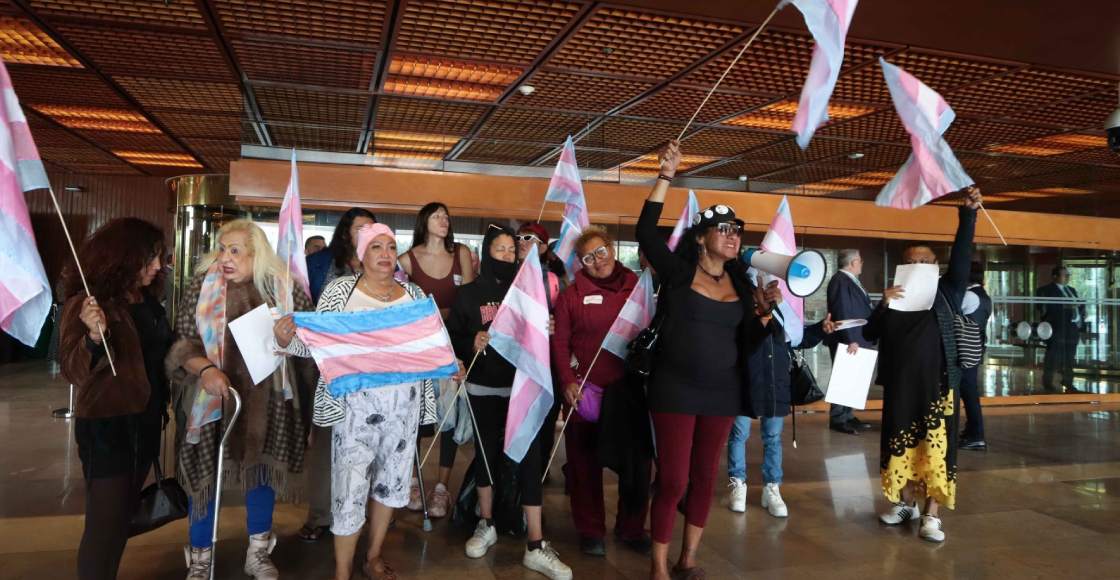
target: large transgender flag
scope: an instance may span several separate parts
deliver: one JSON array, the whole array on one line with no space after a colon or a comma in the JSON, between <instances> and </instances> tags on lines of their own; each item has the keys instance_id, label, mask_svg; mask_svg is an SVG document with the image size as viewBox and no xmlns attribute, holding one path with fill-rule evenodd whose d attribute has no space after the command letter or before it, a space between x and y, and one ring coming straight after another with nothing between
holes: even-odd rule
<instances>
[{"instance_id":1,"label":"large transgender flag","mask_svg":"<svg viewBox=\"0 0 1120 580\"><path fill-rule=\"evenodd\" d=\"M575 241L589 225L588 211L576 160L573 140L569 134L566 140L545 197L545 201L561 203L565 204L561 228L555 253L564 263L569 280L573 280L576 272L581 266L576 257Z\"/></svg>"},{"instance_id":2,"label":"large transgender flag","mask_svg":"<svg viewBox=\"0 0 1120 580\"><path fill-rule=\"evenodd\" d=\"M505 428L504 452L512 461L520 462L545 421L554 401L550 361L549 336L549 314L542 272L536 247L528 254L496 314L489 329L490 338L489 345L516 368Z\"/></svg>"},{"instance_id":3,"label":"large transgender flag","mask_svg":"<svg viewBox=\"0 0 1120 580\"><path fill-rule=\"evenodd\" d=\"M291 159L291 171L290 180L283 201L279 217L279 227L277 247L277 253L281 260L287 265L292 280L304 290L306 296L311 296L303 241L303 221L296 156L296 152L292 148Z\"/></svg>"},{"instance_id":4,"label":"large transgender flag","mask_svg":"<svg viewBox=\"0 0 1120 580\"><path fill-rule=\"evenodd\" d=\"M670 236L667 244L670 251L674 251L683 235L692 224L693 219L699 212L699 207L697 198L693 190L689 190L687 201Z\"/></svg>"},{"instance_id":5,"label":"large transgender flag","mask_svg":"<svg viewBox=\"0 0 1120 580\"><path fill-rule=\"evenodd\" d=\"M309 348L332 395L338 397L360 390L416 382L421 380L450 378L459 370L456 358L437 306L432 298L425 299L383 309L357 312L295 312L293 316L299 338Z\"/></svg>"},{"instance_id":6,"label":"large transgender flag","mask_svg":"<svg viewBox=\"0 0 1120 580\"><path fill-rule=\"evenodd\" d=\"M49 188L47 176L4 63L0 59L0 88L3 94L0 103L0 329L32 348L37 341L52 302L52 294L36 244L27 207L23 192Z\"/></svg>"},{"instance_id":7,"label":"large transgender flag","mask_svg":"<svg viewBox=\"0 0 1120 580\"><path fill-rule=\"evenodd\" d=\"M814 133L828 118L827 106L842 66L845 40L858 0L784 0L798 8L802 13L807 26L815 41L809 71L800 96L799 105L792 124L792 130L797 133L797 143L803 149L807 148Z\"/></svg>"},{"instance_id":8,"label":"large transgender flag","mask_svg":"<svg viewBox=\"0 0 1120 580\"><path fill-rule=\"evenodd\" d=\"M656 311L656 305L651 271L647 269L642 272L639 280L604 339L601 348L624 360L626 359L630 342L634 340L640 332L649 326Z\"/></svg>"},{"instance_id":9,"label":"large transgender flag","mask_svg":"<svg viewBox=\"0 0 1120 580\"><path fill-rule=\"evenodd\" d=\"M787 197L783 196L781 203L760 246L764 251L790 256L796 255L797 251L792 216L789 206ZM799 345L803 337L804 325L804 300L791 292L785 280L777 277L770 277L764 274L764 279L777 279L782 293L782 301L779 306L779 313L782 318L782 324L788 341L794 346Z\"/></svg>"},{"instance_id":10,"label":"large transgender flag","mask_svg":"<svg viewBox=\"0 0 1120 580\"><path fill-rule=\"evenodd\" d=\"M942 136L954 120L955 114L946 101L935 91L902 69L880 58L883 73L900 120L910 135L912 153L894 177L883 188L876 199L876 205L904 209L913 209L945 195L957 191L974 184Z\"/></svg>"}]
</instances>

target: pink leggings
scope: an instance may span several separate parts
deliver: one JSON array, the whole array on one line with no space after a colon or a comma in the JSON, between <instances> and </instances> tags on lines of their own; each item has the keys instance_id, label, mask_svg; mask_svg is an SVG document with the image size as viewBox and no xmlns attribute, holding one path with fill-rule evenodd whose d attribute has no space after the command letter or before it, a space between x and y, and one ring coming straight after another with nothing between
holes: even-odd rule
<instances>
[{"instance_id":1,"label":"pink leggings","mask_svg":"<svg viewBox=\"0 0 1120 580\"><path fill-rule=\"evenodd\" d=\"M730 416L703 416L652 412L657 448L657 477L651 509L651 534L654 542L669 543L672 537L676 512L683 497L686 523L703 528L709 515L721 450L727 440L734 418Z\"/></svg>"}]
</instances>

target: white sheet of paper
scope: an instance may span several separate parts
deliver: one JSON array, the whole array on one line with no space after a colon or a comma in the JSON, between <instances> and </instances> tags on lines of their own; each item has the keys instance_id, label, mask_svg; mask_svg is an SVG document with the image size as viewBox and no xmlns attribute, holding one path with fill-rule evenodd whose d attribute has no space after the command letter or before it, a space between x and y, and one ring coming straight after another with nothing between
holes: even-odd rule
<instances>
[{"instance_id":1,"label":"white sheet of paper","mask_svg":"<svg viewBox=\"0 0 1120 580\"><path fill-rule=\"evenodd\" d=\"M267 306L263 304L229 323L229 327L237 346L255 385L260 383L274 372L281 364L283 357L275 353L278 348L273 331L275 321Z\"/></svg>"},{"instance_id":2,"label":"white sheet of paper","mask_svg":"<svg viewBox=\"0 0 1120 580\"><path fill-rule=\"evenodd\" d=\"M825 398L827 402L857 409L865 409L871 381L873 377L878 351L870 348L860 348L854 356L848 353L846 344L838 344Z\"/></svg>"},{"instance_id":3,"label":"white sheet of paper","mask_svg":"<svg viewBox=\"0 0 1120 580\"><path fill-rule=\"evenodd\" d=\"M889 303L889 309L901 311L920 311L929 310L933 305L936 294L939 276L939 267L934 264L906 264L908 265L897 265L893 285L904 287L904 296Z\"/></svg>"}]
</instances>

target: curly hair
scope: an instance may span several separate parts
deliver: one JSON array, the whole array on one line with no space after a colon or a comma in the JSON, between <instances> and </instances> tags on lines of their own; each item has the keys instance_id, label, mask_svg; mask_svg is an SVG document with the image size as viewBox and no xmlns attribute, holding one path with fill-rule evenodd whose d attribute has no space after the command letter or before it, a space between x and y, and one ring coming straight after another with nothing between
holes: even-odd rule
<instances>
[{"instance_id":1,"label":"curly hair","mask_svg":"<svg viewBox=\"0 0 1120 580\"><path fill-rule=\"evenodd\" d=\"M351 258L356 254L356 246L350 236L350 228L357 217L365 217L377 223L375 214L363 208L354 207L344 213L337 224L328 247L331 253L334 267L340 269L348 265Z\"/></svg>"},{"instance_id":2,"label":"curly hair","mask_svg":"<svg viewBox=\"0 0 1120 580\"><path fill-rule=\"evenodd\" d=\"M137 288L142 271L156 258L165 266L168 254L163 230L150 222L137 218L112 219L93 233L84 243L78 253L91 294L99 301L106 304L115 301L127 300L128 293ZM85 291L76 265L70 262L62 273L62 297L63 301ZM149 286L138 289L141 293L157 300L162 299L167 269L162 268Z\"/></svg>"}]
</instances>

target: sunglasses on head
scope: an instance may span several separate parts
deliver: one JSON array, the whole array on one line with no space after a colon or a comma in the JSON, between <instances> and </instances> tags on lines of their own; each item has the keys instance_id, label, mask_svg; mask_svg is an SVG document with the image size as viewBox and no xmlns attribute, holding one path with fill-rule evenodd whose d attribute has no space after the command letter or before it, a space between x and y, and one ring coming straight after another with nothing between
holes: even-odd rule
<instances>
[{"instance_id":1,"label":"sunglasses on head","mask_svg":"<svg viewBox=\"0 0 1120 580\"><path fill-rule=\"evenodd\" d=\"M597 260L606 260L609 256L609 249L605 246L601 246L581 257L581 261L585 266L590 266Z\"/></svg>"}]
</instances>

